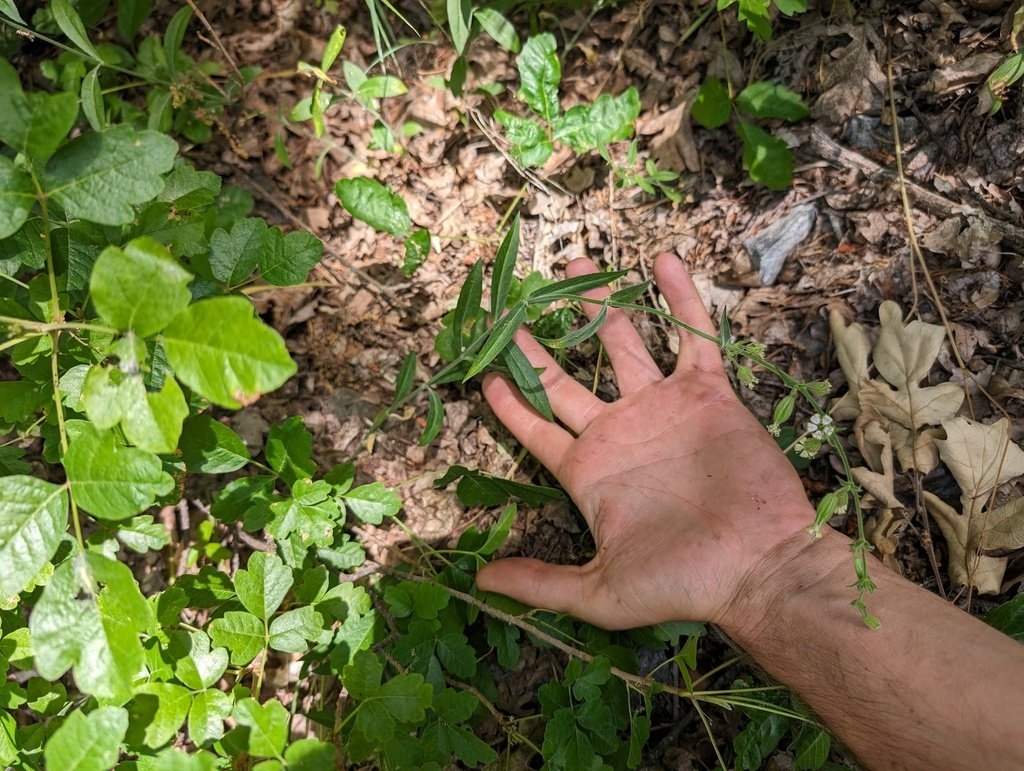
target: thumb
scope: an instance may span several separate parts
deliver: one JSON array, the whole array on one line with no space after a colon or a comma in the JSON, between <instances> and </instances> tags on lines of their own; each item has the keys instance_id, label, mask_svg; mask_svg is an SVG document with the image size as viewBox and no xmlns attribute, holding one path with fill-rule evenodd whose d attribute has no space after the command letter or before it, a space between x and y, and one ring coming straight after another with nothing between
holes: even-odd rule
<instances>
[{"instance_id":1,"label":"thumb","mask_svg":"<svg viewBox=\"0 0 1024 771\"><path fill-rule=\"evenodd\" d=\"M585 567L549 564L536 559L515 557L493 561L480 569L476 577L476 584L481 590L503 594L529 606L573 615L588 621L584 614L589 604Z\"/></svg>"}]
</instances>

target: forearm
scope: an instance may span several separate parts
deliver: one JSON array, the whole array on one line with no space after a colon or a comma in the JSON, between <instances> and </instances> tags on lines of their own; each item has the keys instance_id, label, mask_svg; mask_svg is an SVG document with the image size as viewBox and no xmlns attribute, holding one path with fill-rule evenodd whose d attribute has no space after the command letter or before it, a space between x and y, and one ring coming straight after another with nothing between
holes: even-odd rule
<instances>
[{"instance_id":1,"label":"forearm","mask_svg":"<svg viewBox=\"0 0 1024 771\"><path fill-rule=\"evenodd\" d=\"M795 541L781 548L770 571L750 583L737 600L722 628L773 676L800 695L869 768L916 769L1024 769L1024 744L1020 743L1024 719L1024 647L939 598L877 565L872 573L879 589L868 598L871 611L882 620L881 630L867 629L850 603L853 591L848 539L832 532L809 546Z\"/></svg>"}]
</instances>

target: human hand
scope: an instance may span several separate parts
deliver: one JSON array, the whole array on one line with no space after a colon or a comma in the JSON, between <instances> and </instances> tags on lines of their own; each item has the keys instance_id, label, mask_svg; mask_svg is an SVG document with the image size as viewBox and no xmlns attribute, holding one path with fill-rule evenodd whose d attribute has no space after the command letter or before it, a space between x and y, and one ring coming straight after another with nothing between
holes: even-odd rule
<instances>
[{"instance_id":1,"label":"human hand","mask_svg":"<svg viewBox=\"0 0 1024 771\"><path fill-rule=\"evenodd\" d=\"M476 580L481 589L503 593L529 605L567 613L607 629L627 628L674 620L704 620L728 625L740 594L771 572L779 548L799 541L798 549L810 541L805 529L815 517L796 472L764 428L737 399L726 377L719 348L709 341L683 333L676 370L664 377L623 310L610 310L598 334L615 370L622 398L606 404L564 372L529 334L521 330L516 339L534 366L545 368L540 377L559 425L542 418L509 382L493 374L484 381L483 391L494 412L524 446L550 470L576 502L594 535L595 557L583 566L554 565L527 558L498 559L481 569ZM675 256L663 253L654 263L655 280L676 318L711 334L716 332L685 269ZM575 260L566 271L571 276L597 271L591 260ZM600 306L586 303L583 310L592 318ZM609 293L603 288L587 294L600 299Z\"/></svg>"}]
</instances>

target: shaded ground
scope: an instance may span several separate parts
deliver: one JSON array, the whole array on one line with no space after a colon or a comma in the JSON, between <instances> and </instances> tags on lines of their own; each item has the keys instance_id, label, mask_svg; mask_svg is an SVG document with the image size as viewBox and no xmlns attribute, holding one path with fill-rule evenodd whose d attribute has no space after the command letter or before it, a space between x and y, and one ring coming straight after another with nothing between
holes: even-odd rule
<instances>
[{"instance_id":1,"label":"shaded ground","mask_svg":"<svg viewBox=\"0 0 1024 771\"><path fill-rule=\"evenodd\" d=\"M352 101L328 112L328 135L317 141L308 127L283 120L312 83L293 74L298 59L316 60L335 22L349 28L343 57L368 67L377 56L365 6L345 0L335 14L299 2L199 4L236 62L265 68L234 127L233 148L206 163L253 192L270 221L309 228L327 242L327 258L313 277L324 285L274 294L264 308L287 337L301 374L283 389L232 418L238 431L252 435L285 416L301 413L314 431L322 464L355 458L362 474L401 489L408 524L427 541L442 543L493 515L463 508L450 492L431 489L434 477L455 462L522 479L545 479L533 460L523 455L482 405L477 385L446 388L446 426L431 447L418 447L424 405L397 416L369 440L364 435L370 418L389 402L398 365L409 351L417 352L421 378L439 368L432 340L474 260L492 261L508 211L519 204L524 216L520 268L557 276L570 259L583 255L644 280L655 253L675 250L692 270L716 314L727 307L735 334L768 343L770 358L796 377L842 382L831 341L828 312L874 325L881 300L893 299L925 321L938 322L937 305L913 259L898 184L888 88L893 90L915 231L963 359L994 401L972 389L973 414L981 420L1006 412L1015 442L1024 437L1024 376L1022 334L1024 263L1024 108L1017 92L994 118L978 112L979 85L1000 59L1010 4L976 2L960 10L940 1L863 7L825 3L795 20L779 20L773 42L761 45L735 23L711 18L684 42L680 41L700 11L682 3L638 3L594 15L558 9L560 40L577 40L563 56L563 103L567 106L636 85L641 92L640 153L681 174L681 205L616 186L602 159L558 154L529 179L509 162L493 112L496 107L516 110L514 58L483 37L471 45L466 96L459 100L430 81L449 72L454 54L440 37L412 41L385 64L409 86L409 95L384 102L382 113L393 126L413 119L424 127L399 156L368 148L373 117ZM797 169L791 190L778 194L750 184L739 165L739 140L726 129L707 131L691 125L688 108L704 76L729 72L736 83L772 78L805 95L812 118L777 131L796 151ZM427 263L409 280L400 274L402 244L350 219L331 193L335 179L366 174L381 180L406 198L414 223L430 229L435 247ZM522 512L508 550L561 562L585 559L589 541L568 508ZM814 212L814 228L786 260L773 284L766 287L744 242L805 204ZM933 587L947 575L932 572L923 544L922 513L908 504L897 555L899 569ZM709 761L696 730L671 735L656 751L661 768L684 768ZM544 663L527 658L504 694L509 710L528 699L544 675ZM833 486L835 475L826 458L803 472L812 498ZM766 419L780 391L769 379L750 397L752 408ZM947 350L931 375L934 382L966 379ZM401 533L371 533L382 559L405 546ZM669 360L664 330L643 321L645 336ZM941 469L927 486L948 497L956 486ZM1009 564L1005 589L1011 593L1024 565L1018 554ZM494 99L473 90L496 81L508 90ZM431 30L430 20L413 8L408 19L420 30ZM283 135L292 168L274 151L274 135ZM944 541L935 531L937 563L945 560ZM601 393L614 397L614 383L602 383Z\"/></svg>"}]
</instances>

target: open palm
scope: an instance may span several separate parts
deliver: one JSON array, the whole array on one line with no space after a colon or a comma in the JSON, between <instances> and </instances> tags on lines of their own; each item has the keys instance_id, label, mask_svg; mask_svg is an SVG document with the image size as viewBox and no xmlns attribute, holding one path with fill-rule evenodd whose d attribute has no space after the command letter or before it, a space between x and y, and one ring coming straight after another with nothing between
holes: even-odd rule
<instances>
[{"instance_id":1,"label":"open palm","mask_svg":"<svg viewBox=\"0 0 1024 771\"><path fill-rule=\"evenodd\" d=\"M509 382L491 375L485 383L484 394L501 421L555 475L580 508L595 538L596 556L584 566L554 565L523 557L497 560L481 570L476 581L482 589L501 592L528 604L564 612L607 628L625 628L672 620L724 620L733 601L779 545L801 537L814 516L796 473L762 426L736 398L725 375L718 347L695 336L684 336L675 373L664 377L623 311L611 311L598 334L611 358L622 396L613 403L603 402L566 374L528 334L521 332L517 340L535 367L545 368L541 376L559 426L536 413ZM655 262L655 278L674 315L692 326L713 333L713 327L687 273L674 255L661 255ZM569 276L596 271L591 261L577 260L568 267Z\"/></svg>"}]
</instances>

